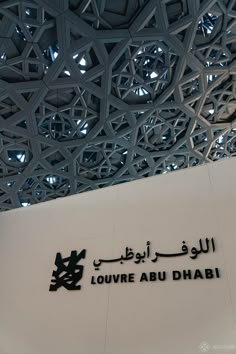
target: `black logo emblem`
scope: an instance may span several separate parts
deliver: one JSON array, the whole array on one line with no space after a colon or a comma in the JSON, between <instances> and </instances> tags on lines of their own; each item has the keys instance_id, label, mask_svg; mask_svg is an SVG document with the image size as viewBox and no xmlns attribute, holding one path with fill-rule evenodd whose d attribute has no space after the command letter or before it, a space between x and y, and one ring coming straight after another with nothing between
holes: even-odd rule
<instances>
[{"instance_id":1,"label":"black logo emblem","mask_svg":"<svg viewBox=\"0 0 236 354\"><path fill-rule=\"evenodd\" d=\"M56 257L55 262L57 269L53 271L52 278L50 286L49 291L55 291L62 286L68 290L80 290L82 285L77 285L81 279L83 275L83 270L84 266L78 264L81 259L85 259L86 254L86 250L84 249L79 253L76 251L71 251L71 255L66 258L62 258L61 253L57 253Z\"/></svg>"}]
</instances>

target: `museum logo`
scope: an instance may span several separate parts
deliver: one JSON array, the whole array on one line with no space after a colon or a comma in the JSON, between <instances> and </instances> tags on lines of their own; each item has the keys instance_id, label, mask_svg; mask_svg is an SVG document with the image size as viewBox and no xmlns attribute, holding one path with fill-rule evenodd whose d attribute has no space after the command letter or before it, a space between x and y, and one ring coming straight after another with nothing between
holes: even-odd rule
<instances>
[{"instance_id":1,"label":"museum logo","mask_svg":"<svg viewBox=\"0 0 236 354\"><path fill-rule=\"evenodd\" d=\"M79 264L82 259L85 259L86 255L86 250L84 249L79 253L75 250L71 251L71 255L66 258L62 258L61 253L57 253L55 261L55 266L58 268L52 272L52 278L50 286L49 291L55 291L62 286L68 290L80 290L81 286L79 283L83 276L84 265Z\"/></svg>"}]
</instances>

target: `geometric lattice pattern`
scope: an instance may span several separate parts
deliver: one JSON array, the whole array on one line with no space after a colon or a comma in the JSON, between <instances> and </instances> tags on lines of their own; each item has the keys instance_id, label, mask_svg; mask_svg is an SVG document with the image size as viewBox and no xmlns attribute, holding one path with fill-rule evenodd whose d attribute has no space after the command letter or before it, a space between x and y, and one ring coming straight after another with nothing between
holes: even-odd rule
<instances>
[{"instance_id":1,"label":"geometric lattice pattern","mask_svg":"<svg viewBox=\"0 0 236 354\"><path fill-rule=\"evenodd\" d=\"M236 0L7 0L0 3L0 210L7 210L102 187L183 168L236 155Z\"/></svg>"}]
</instances>

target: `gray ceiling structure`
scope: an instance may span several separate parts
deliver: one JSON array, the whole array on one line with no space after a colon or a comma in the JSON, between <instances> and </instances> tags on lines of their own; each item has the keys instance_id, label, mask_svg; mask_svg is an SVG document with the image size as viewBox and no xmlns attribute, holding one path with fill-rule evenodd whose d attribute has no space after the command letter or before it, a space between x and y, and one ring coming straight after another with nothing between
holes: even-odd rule
<instances>
[{"instance_id":1,"label":"gray ceiling structure","mask_svg":"<svg viewBox=\"0 0 236 354\"><path fill-rule=\"evenodd\" d=\"M38 0L32 1L0 0L0 210L7 210L77 193L200 164L236 155L236 0Z\"/></svg>"}]
</instances>

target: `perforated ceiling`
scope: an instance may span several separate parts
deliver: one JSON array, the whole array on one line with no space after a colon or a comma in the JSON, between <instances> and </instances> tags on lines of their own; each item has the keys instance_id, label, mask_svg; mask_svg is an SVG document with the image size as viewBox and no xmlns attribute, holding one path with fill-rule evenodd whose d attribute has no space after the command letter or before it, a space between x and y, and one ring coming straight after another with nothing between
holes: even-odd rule
<instances>
[{"instance_id":1,"label":"perforated ceiling","mask_svg":"<svg viewBox=\"0 0 236 354\"><path fill-rule=\"evenodd\" d=\"M89 190L200 164L236 155L236 0L39 0L22 1L0 1L0 209L6 210Z\"/></svg>"}]
</instances>

